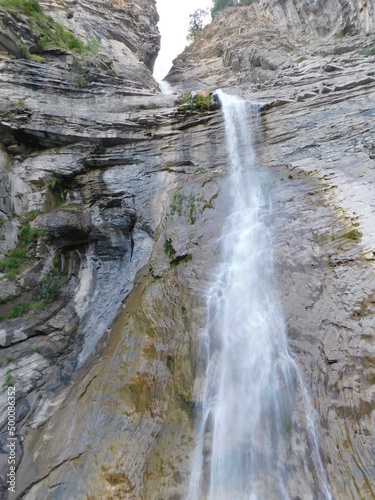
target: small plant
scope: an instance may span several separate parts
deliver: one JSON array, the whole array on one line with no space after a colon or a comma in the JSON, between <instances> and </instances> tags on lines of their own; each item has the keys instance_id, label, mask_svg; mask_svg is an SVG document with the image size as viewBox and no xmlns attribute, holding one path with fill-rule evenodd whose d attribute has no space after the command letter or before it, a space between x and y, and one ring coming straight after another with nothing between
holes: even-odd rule
<instances>
[{"instance_id":1,"label":"small plant","mask_svg":"<svg viewBox=\"0 0 375 500\"><path fill-rule=\"evenodd\" d=\"M29 53L28 48L26 44L20 41L18 41L18 48L19 46L20 53L23 58L27 58L29 57Z\"/></svg>"},{"instance_id":2,"label":"small plant","mask_svg":"<svg viewBox=\"0 0 375 500\"><path fill-rule=\"evenodd\" d=\"M38 209L33 209L35 210L30 210L30 211L25 213L23 216L27 222L30 222L34 220L37 216L41 214L41 211Z\"/></svg>"},{"instance_id":3,"label":"small plant","mask_svg":"<svg viewBox=\"0 0 375 500\"><path fill-rule=\"evenodd\" d=\"M14 386L14 378L13 378L11 370L8 370L6 373L5 380L2 387L3 391L3 392L7 390L10 387Z\"/></svg>"},{"instance_id":4,"label":"small plant","mask_svg":"<svg viewBox=\"0 0 375 500\"><path fill-rule=\"evenodd\" d=\"M185 93L183 103L191 108L199 112L205 112L211 110L211 95L209 94L205 95L203 94Z\"/></svg>"},{"instance_id":5,"label":"small plant","mask_svg":"<svg viewBox=\"0 0 375 500\"><path fill-rule=\"evenodd\" d=\"M40 349L37 347L35 348L30 348L29 353L30 354L40 353Z\"/></svg>"},{"instance_id":6,"label":"small plant","mask_svg":"<svg viewBox=\"0 0 375 500\"><path fill-rule=\"evenodd\" d=\"M14 299L16 295L10 294L9 295L5 297L0 299L0 304L5 304L10 301Z\"/></svg>"},{"instance_id":7,"label":"small plant","mask_svg":"<svg viewBox=\"0 0 375 500\"><path fill-rule=\"evenodd\" d=\"M344 238L354 241L360 240L362 236L362 233L356 229L354 229L349 232L343 235Z\"/></svg>"},{"instance_id":8,"label":"small plant","mask_svg":"<svg viewBox=\"0 0 375 500\"><path fill-rule=\"evenodd\" d=\"M168 256L169 260L173 260L174 256L175 256L176 252L172 244L172 242L171 238L167 238L164 244L164 251L167 256Z\"/></svg>"},{"instance_id":9,"label":"small plant","mask_svg":"<svg viewBox=\"0 0 375 500\"><path fill-rule=\"evenodd\" d=\"M40 55L36 54L31 54L30 57L30 59L36 62L37 62L41 63L46 61L46 58Z\"/></svg>"},{"instance_id":10,"label":"small plant","mask_svg":"<svg viewBox=\"0 0 375 500\"><path fill-rule=\"evenodd\" d=\"M8 251L5 259L0 260L0 273L6 273L5 278L11 279L18 275L20 272L21 265L27 260L27 248L30 243L37 238L46 236L46 232L31 228L28 221L19 227L19 242L16 249Z\"/></svg>"},{"instance_id":11,"label":"small plant","mask_svg":"<svg viewBox=\"0 0 375 500\"><path fill-rule=\"evenodd\" d=\"M57 300L59 296L59 291L61 287L65 284L67 279L65 275L61 274L58 270L54 270L49 273L41 280L39 284L38 301L48 304L53 302Z\"/></svg>"},{"instance_id":12,"label":"small plant","mask_svg":"<svg viewBox=\"0 0 375 500\"><path fill-rule=\"evenodd\" d=\"M61 179L58 177L54 176L49 180L48 185L53 191L61 185Z\"/></svg>"},{"instance_id":13,"label":"small plant","mask_svg":"<svg viewBox=\"0 0 375 500\"><path fill-rule=\"evenodd\" d=\"M218 195L214 195L208 202L204 197L199 194L193 193L186 195L183 193L178 192L173 195L171 201L170 205L171 209L171 215L174 215L176 213L180 216L187 218L191 225L195 224L198 217L200 215L208 208L213 208L212 202L216 197Z\"/></svg>"},{"instance_id":14,"label":"small plant","mask_svg":"<svg viewBox=\"0 0 375 500\"><path fill-rule=\"evenodd\" d=\"M94 152L97 154L105 154L107 150L107 148L106 147L102 145L98 145L97 147L96 145Z\"/></svg>"},{"instance_id":15,"label":"small plant","mask_svg":"<svg viewBox=\"0 0 375 500\"><path fill-rule=\"evenodd\" d=\"M0 362L0 367L4 365L5 364L9 364L15 360L12 357L8 356L4 359L4 360Z\"/></svg>"},{"instance_id":16,"label":"small plant","mask_svg":"<svg viewBox=\"0 0 375 500\"><path fill-rule=\"evenodd\" d=\"M56 207L60 207L60 206L64 205L65 201L64 198L59 195L55 195L54 198L55 203Z\"/></svg>"},{"instance_id":17,"label":"small plant","mask_svg":"<svg viewBox=\"0 0 375 500\"><path fill-rule=\"evenodd\" d=\"M30 311L31 307L31 304L29 303L20 303L13 308L9 314L9 319L13 319L23 315L24 314Z\"/></svg>"},{"instance_id":18,"label":"small plant","mask_svg":"<svg viewBox=\"0 0 375 500\"><path fill-rule=\"evenodd\" d=\"M76 88L81 88L85 87L85 77L82 75L76 75L74 79L74 84Z\"/></svg>"},{"instance_id":19,"label":"small plant","mask_svg":"<svg viewBox=\"0 0 375 500\"><path fill-rule=\"evenodd\" d=\"M194 170L193 174L198 175L196 174L205 173L206 171L206 169L202 167L198 167Z\"/></svg>"},{"instance_id":20,"label":"small plant","mask_svg":"<svg viewBox=\"0 0 375 500\"><path fill-rule=\"evenodd\" d=\"M5 118L9 121L11 121L15 120L16 116L15 112L10 110L4 113Z\"/></svg>"},{"instance_id":21,"label":"small plant","mask_svg":"<svg viewBox=\"0 0 375 500\"><path fill-rule=\"evenodd\" d=\"M301 57L297 58L296 63L299 64L304 61L308 59L308 57L306 56L299 56Z\"/></svg>"},{"instance_id":22,"label":"small plant","mask_svg":"<svg viewBox=\"0 0 375 500\"><path fill-rule=\"evenodd\" d=\"M375 54L375 45L371 45L373 46L368 47L360 52L360 55L367 56L365 57L374 56Z\"/></svg>"},{"instance_id":23,"label":"small plant","mask_svg":"<svg viewBox=\"0 0 375 500\"><path fill-rule=\"evenodd\" d=\"M41 395L43 394L39 393L37 395L37 399L40 400L41 400L43 396Z\"/></svg>"}]
</instances>

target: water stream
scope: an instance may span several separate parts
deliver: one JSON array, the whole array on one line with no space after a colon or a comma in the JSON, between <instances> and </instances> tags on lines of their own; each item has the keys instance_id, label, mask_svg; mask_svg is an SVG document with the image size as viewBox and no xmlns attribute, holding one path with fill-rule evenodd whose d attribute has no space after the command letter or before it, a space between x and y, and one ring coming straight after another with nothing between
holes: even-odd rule
<instances>
[{"instance_id":1,"label":"water stream","mask_svg":"<svg viewBox=\"0 0 375 500\"><path fill-rule=\"evenodd\" d=\"M226 128L228 158L230 163L230 214L227 218L222 234L220 262L208 297L208 315L204 347L207 353L207 361L202 414L198 431L198 441L192 467L188 498L216 500L251 500L292 498L302 494L302 498L331 499L325 473L320 456L312 406L296 364L289 352L283 315L274 286L271 236L264 221L265 205L253 142L253 130L257 125L259 114L257 106L219 91ZM293 483L298 478L299 486L294 488ZM294 428L301 428L296 437Z\"/></svg>"}]
</instances>

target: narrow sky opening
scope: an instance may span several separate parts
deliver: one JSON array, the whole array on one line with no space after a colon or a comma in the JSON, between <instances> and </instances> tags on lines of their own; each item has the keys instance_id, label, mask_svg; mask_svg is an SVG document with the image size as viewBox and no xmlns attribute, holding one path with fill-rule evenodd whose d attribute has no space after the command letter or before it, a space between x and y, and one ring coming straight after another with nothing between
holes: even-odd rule
<instances>
[{"instance_id":1,"label":"narrow sky opening","mask_svg":"<svg viewBox=\"0 0 375 500\"><path fill-rule=\"evenodd\" d=\"M157 81L161 81L168 73L176 56L181 53L188 44L187 39L189 20L189 15L197 9L212 8L212 0L156 0L157 8L160 18L159 24L158 24L161 36L161 49L154 68L154 76Z\"/></svg>"}]
</instances>

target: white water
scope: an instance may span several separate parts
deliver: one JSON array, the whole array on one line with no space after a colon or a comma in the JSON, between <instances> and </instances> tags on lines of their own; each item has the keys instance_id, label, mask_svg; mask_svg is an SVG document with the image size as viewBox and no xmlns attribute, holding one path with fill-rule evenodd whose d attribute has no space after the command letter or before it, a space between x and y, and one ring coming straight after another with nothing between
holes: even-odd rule
<instances>
[{"instance_id":1,"label":"white water","mask_svg":"<svg viewBox=\"0 0 375 500\"><path fill-rule=\"evenodd\" d=\"M305 488L310 489L308 498L331 498L319 453L313 411L296 364L289 354L283 317L273 282L272 244L269 233L262 219L265 203L262 195L252 138L252 127L257 118L257 108L242 100L219 92L226 128L228 157L230 162L230 213L223 229L220 264L208 300L208 316L205 343L207 355L206 380L198 442L192 468L188 498L216 500L253 500L290 498L298 494L297 487L293 492L292 460L299 465L298 474L306 475ZM306 446L291 446L293 415L297 398L302 406L304 429L299 441L305 440Z\"/></svg>"},{"instance_id":2,"label":"white water","mask_svg":"<svg viewBox=\"0 0 375 500\"><path fill-rule=\"evenodd\" d=\"M170 94L175 94L175 91L171 86L166 80L163 80L158 82L160 90L163 94L172 95Z\"/></svg>"}]
</instances>

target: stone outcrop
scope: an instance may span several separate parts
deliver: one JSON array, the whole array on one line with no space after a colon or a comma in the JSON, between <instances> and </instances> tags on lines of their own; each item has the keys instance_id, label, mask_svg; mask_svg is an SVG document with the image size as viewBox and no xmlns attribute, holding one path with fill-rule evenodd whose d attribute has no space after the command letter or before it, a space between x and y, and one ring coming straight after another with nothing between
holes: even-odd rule
<instances>
[{"instance_id":1,"label":"stone outcrop","mask_svg":"<svg viewBox=\"0 0 375 500\"><path fill-rule=\"evenodd\" d=\"M227 208L227 163L222 116L209 92L220 87L263 104L256 151L264 172L264 187L272 204L266 214L273 237L276 280L286 319L290 346L312 398L322 458L334 498L375 498L373 450L374 436L374 236L372 183L375 154L372 125L375 106L374 45L374 2L326 0L317 2L265 1L223 12L175 62L168 79L177 89L198 91L210 105L200 107L192 100L161 95L150 73L159 45L154 1L57 1L40 3L52 17L68 26L87 45L95 38L94 49L79 53L53 48L35 52L39 38L24 15L0 9L0 135L0 228L2 260L17 259L3 265L0 286L0 375L3 385L17 385L17 497L22 498L185 498L195 440L195 422L200 410L205 358L199 341L206 322L206 295L219 250L218 243ZM6 452L1 456L2 494L5 498ZM302 480L297 482L301 498L314 498ZM22 57L19 41L30 51L31 57ZM7 434L3 414L1 443ZM1 393L2 406L6 405L6 392Z\"/></svg>"}]
</instances>

